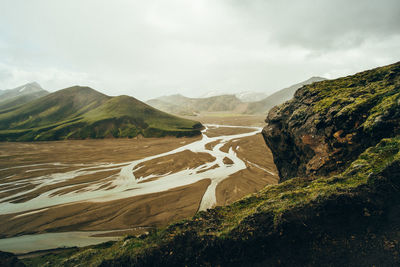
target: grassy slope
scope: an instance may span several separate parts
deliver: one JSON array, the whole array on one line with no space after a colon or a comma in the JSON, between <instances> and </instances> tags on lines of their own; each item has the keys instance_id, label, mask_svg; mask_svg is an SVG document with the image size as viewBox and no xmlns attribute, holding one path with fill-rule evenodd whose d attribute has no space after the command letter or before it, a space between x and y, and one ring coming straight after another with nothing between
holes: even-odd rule
<instances>
[{"instance_id":1,"label":"grassy slope","mask_svg":"<svg viewBox=\"0 0 400 267\"><path fill-rule=\"evenodd\" d=\"M178 136L199 134L200 123L178 118L154 109L129 96L109 97L90 88L76 86L53 93L22 106L15 110L0 114L0 140L17 141L48 140L75 139L115 137L133 137L139 134L149 137L155 137L169 135Z\"/></svg>"},{"instance_id":2,"label":"grassy slope","mask_svg":"<svg viewBox=\"0 0 400 267\"><path fill-rule=\"evenodd\" d=\"M164 229L158 229L147 236L129 237L103 248L94 247L77 249L67 254L53 255L27 260L26 264L42 266L48 265L79 266L110 266L133 265L142 266L181 265L244 265L259 264L269 266L301 266L305 265L320 266L373 266L391 266L400 265L400 136L393 136L389 138L383 138L376 144L366 149L340 173L321 177L299 177L266 188L226 207L220 207L199 213L192 218L172 224ZM335 89L320 85L318 92L325 95L312 108L323 114L329 107L323 103L332 103L329 97L335 97L335 102L348 100L336 97L340 93L359 92L356 99L346 105L351 107L371 98L370 94L382 94L384 101L375 101L366 122L373 120L372 124L366 123L363 127L374 127L377 116L385 119L384 113L393 113L400 104L396 96L399 88L383 86L387 89L370 91L370 82L351 90L339 86ZM377 68L375 75L383 72L391 80L391 68L397 68L396 64L382 72ZM349 82L350 78L335 80L339 83L344 81ZM325 82L331 85L336 82ZM357 80L357 74L353 81Z\"/></svg>"},{"instance_id":3,"label":"grassy slope","mask_svg":"<svg viewBox=\"0 0 400 267\"><path fill-rule=\"evenodd\" d=\"M327 81L313 84L309 86L310 92L316 94L320 97L319 101L312 104L313 111L323 116L330 112L335 112L334 118L338 118L348 116L355 112L359 113L364 112L365 114L363 123L360 125L366 131L371 130L379 124L381 120L376 118L386 117L396 111L400 102L400 81L399 77L400 67L400 63L394 64L359 73L354 75L334 80L333 82Z\"/></svg>"}]
</instances>

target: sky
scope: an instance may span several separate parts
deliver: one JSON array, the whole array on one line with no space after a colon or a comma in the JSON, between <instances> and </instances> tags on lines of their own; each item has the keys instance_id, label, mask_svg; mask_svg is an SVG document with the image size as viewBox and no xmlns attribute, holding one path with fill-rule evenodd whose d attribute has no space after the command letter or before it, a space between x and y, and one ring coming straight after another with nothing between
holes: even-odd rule
<instances>
[{"instance_id":1,"label":"sky","mask_svg":"<svg viewBox=\"0 0 400 267\"><path fill-rule=\"evenodd\" d=\"M296 1L280 0L124 0L105 1L101 0L11 0L0 0L0 89L10 89L34 80L51 92L75 85L89 86L108 95L130 95L142 100L147 100L159 96L179 93L188 96L200 96L214 90L229 93L248 91L271 93L314 76L333 78L349 75L364 70L400 61L400 0L300 0Z\"/></svg>"}]
</instances>

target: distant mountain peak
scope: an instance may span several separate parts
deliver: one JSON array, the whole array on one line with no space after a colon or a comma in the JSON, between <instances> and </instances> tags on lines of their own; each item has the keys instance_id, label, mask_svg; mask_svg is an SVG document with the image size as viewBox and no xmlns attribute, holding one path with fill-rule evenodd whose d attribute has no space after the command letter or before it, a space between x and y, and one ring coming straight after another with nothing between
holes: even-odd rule
<instances>
[{"instance_id":1,"label":"distant mountain peak","mask_svg":"<svg viewBox=\"0 0 400 267\"><path fill-rule=\"evenodd\" d=\"M268 96L267 94L262 92L248 91L244 91L237 93L236 96L239 99L244 102L252 102L259 101L267 97Z\"/></svg>"},{"instance_id":2,"label":"distant mountain peak","mask_svg":"<svg viewBox=\"0 0 400 267\"><path fill-rule=\"evenodd\" d=\"M10 92L15 91L13 92L24 93L28 93L42 91L46 91L36 82L30 82L16 88L7 90L6 91Z\"/></svg>"},{"instance_id":3,"label":"distant mountain peak","mask_svg":"<svg viewBox=\"0 0 400 267\"><path fill-rule=\"evenodd\" d=\"M13 89L4 90L0 90L0 110L10 109L14 107L28 102L46 95L49 93L41 87L37 82L31 82L15 88Z\"/></svg>"},{"instance_id":4,"label":"distant mountain peak","mask_svg":"<svg viewBox=\"0 0 400 267\"><path fill-rule=\"evenodd\" d=\"M41 88L43 89L39 83L35 81L32 82L27 84L28 85L30 85Z\"/></svg>"},{"instance_id":5,"label":"distant mountain peak","mask_svg":"<svg viewBox=\"0 0 400 267\"><path fill-rule=\"evenodd\" d=\"M316 76L314 76L304 81L303 83L310 82L315 82L320 81L327 80L327 78Z\"/></svg>"}]
</instances>

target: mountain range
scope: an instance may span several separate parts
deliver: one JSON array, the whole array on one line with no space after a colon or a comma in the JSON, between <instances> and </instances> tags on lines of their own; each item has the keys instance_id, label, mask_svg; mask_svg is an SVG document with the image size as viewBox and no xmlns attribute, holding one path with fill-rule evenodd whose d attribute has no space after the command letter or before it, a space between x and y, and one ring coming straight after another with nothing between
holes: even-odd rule
<instances>
[{"instance_id":1,"label":"mountain range","mask_svg":"<svg viewBox=\"0 0 400 267\"><path fill-rule=\"evenodd\" d=\"M146 103L158 109L171 113L181 115L195 115L202 112L223 112L228 111L238 113L242 112L246 105L242 102L234 95L223 95L215 96L204 98L190 98L177 94L175 95L163 96L158 98L149 100Z\"/></svg>"},{"instance_id":2,"label":"mountain range","mask_svg":"<svg viewBox=\"0 0 400 267\"><path fill-rule=\"evenodd\" d=\"M197 98L191 98L183 96L179 94L175 95L164 96L149 100L146 103L158 109L171 113L181 115L194 115L205 112L228 112L236 114L265 114L274 106L282 103L292 98L296 90L305 85L320 81L326 80L325 78L317 77L312 77L310 79L283 89L267 97L266 94L253 92L244 92L234 95L235 94L214 95L220 91L210 92L206 95L209 97ZM252 100L262 99L258 101L254 101Z\"/></svg>"},{"instance_id":3,"label":"mountain range","mask_svg":"<svg viewBox=\"0 0 400 267\"><path fill-rule=\"evenodd\" d=\"M268 94L262 92L250 91L244 91L234 94L240 101L245 102L253 102L261 100L268 96ZM207 98L216 96L225 95L229 94L230 93L224 90L211 90L206 93L201 95L199 98Z\"/></svg>"},{"instance_id":4,"label":"mountain range","mask_svg":"<svg viewBox=\"0 0 400 267\"><path fill-rule=\"evenodd\" d=\"M200 134L201 124L195 121L179 118L156 109L130 96L122 96L112 97L108 96L88 87L74 86L41 97L22 105L15 106L7 110L0 111L0 141L28 141L97 138L118 137L127 137L131 138L140 135L145 137L178 136L191 136ZM23 87L18 90L23 91Z\"/></svg>"},{"instance_id":5,"label":"mountain range","mask_svg":"<svg viewBox=\"0 0 400 267\"><path fill-rule=\"evenodd\" d=\"M13 89L0 90L0 113L5 112L3 111L9 110L15 107L29 102L35 99L39 98L48 94L49 92L45 90L36 82L31 82Z\"/></svg>"}]
</instances>

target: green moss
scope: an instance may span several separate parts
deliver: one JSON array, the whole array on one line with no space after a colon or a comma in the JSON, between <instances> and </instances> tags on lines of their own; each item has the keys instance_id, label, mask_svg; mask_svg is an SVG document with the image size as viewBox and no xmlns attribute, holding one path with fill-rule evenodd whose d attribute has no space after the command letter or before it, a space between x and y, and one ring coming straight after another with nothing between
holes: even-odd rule
<instances>
[{"instance_id":1,"label":"green moss","mask_svg":"<svg viewBox=\"0 0 400 267\"><path fill-rule=\"evenodd\" d=\"M377 122L379 121L379 117L381 117L391 112L400 106L400 92L396 93L393 91L381 98L379 102L370 110L369 115L367 119L364 123L363 126L365 130L372 129Z\"/></svg>"},{"instance_id":2,"label":"green moss","mask_svg":"<svg viewBox=\"0 0 400 267\"><path fill-rule=\"evenodd\" d=\"M398 98L399 81L391 79L391 75L398 76L399 67L399 63L359 73L351 76L333 80L316 83L306 86L312 95L318 94L319 100L313 102L312 107L314 111L325 115L331 109L335 109L339 111L336 116L351 114L356 111L368 112L369 109L374 108L369 113L369 119L365 126L368 127L377 116L383 111L387 110L388 105L395 105Z\"/></svg>"}]
</instances>

